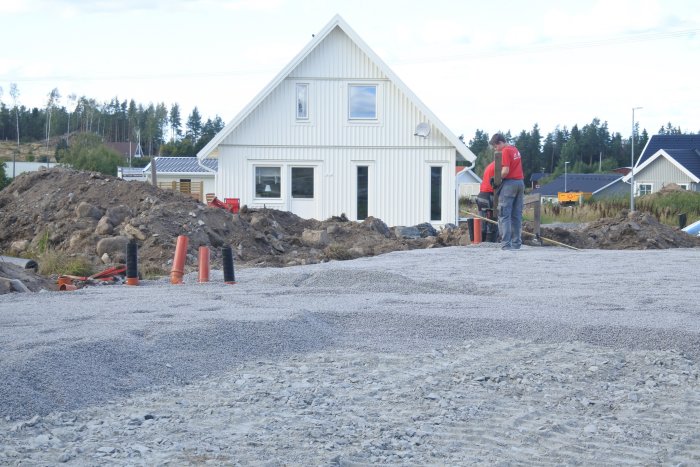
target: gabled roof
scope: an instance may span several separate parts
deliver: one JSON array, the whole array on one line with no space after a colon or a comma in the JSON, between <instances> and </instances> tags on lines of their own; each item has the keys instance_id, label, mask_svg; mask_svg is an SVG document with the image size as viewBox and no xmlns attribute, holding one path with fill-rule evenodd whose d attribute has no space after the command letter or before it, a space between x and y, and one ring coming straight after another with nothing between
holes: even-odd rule
<instances>
[{"instance_id":1,"label":"gabled roof","mask_svg":"<svg viewBox=\"0 0 700 467\"><path fill-rule=\"evenodd\" d=\"M158 173L165 174L169 173L186 174L210 174L217 171L218 165L218 160L206 158L198 161L198 157L156 157L156 169ZM143 170L144 173L149 173L151 169L150 162Z\"/></svg>"},{"instance_id":2,"label":"gabled roof","mask_svg":"<svg viewBox=\"0 0 700 467\"><path fill-rule=\"evenodd\" d=\"M679 169L678 170L684 173L692 180L696 183L700 183L700 150L680 149L659 149L656 153L646 158L642 164L635 166L635 175L639 173L659 158L664 158ZM624 181L626 182L633 177L631 173L625 176Z\"/></svg>"},{"instance_id":3,"label":"gabled roof","mask_svg":"<svg viewBox=\"0 0 700 467\"><path fill-rule=\"evenodd\" d=\"M259 106L265 98L285 80L311 53L335 28L341 29L374 63L389 80L403 92L410 101L420 109L433 124L452 144L460 155L466 160L473 163L477 157L437 118L379 57L359 36L345 21L340 15L335 15L331 20L289 64L228 124L203 148L199 152L197 156L200 160L207 157L225 138Z\"/></svg>"},{"instance_id":4,"label":"gabled roof","mask_svg":"<svg viewBox=\"0 0 700 467\"><path fill-rule=\"evenodd\" d=\"M536 172L531 174L530 179L531 182L536 182L543 178L547 177L552 174L548 173L546 173Z\"/></svg>"},{"instance_id":5,"label":"gabled roof","mask_svg":"<svg viewBox=\"0 0 700 467\"><path fill-rule=\"evenodd\" d=\"M595 193L622 179L621 174L584 174L570 173L566 175L566 190L573 192L577 191L596 194ZM565 192L565 175L561 175L546 185L532 191L532 193L536 193L548 196L556 196L558 192Z\"/></svg>"},{"instance_id":6,"label":"gabled roof","mask_svg":"<svg viewBox=\"0 0 700 467\"><path fill-rule=\"evenodd\" d=\"M668 155L672 155L669 150L686 150L686 156L692 156L691 152L695 152L697 158L700 158L700 154L696 153L700 150L700 135L652 135L650 139L647 143L638 160L635 165L635 172L637 172L639 167L652 157L657 154L659 150L665 150ZM695 176L700 176L700 171L695 171L686 166ZM685 161L693 162L694 158L690 157ZM681 163L681 161L676 159L677 162Z\"/></svg>"}]
</instances>

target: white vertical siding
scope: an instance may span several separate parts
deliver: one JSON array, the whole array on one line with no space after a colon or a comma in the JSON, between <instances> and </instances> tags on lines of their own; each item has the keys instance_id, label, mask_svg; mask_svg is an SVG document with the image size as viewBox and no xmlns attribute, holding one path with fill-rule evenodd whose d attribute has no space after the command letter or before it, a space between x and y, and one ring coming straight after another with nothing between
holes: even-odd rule
<instances>
[{"instance_id":1,"label":"white vertical siding","mask_svg":"<svg viewBox=\"0 0 700 467\"><path fill-rule=\"evenodd\" d=\"M694 182L682 171L674 164L664 157L659 157L639 173L635 173L635 184L646 183L651 183L653 187L654 192L658 191L666 185L671 183L682 184L688 184L689 190Z\"/></svg>"},{"instance_id":2,"label":"white vertical siding","mask_svg":"<svg viewBox=\"0 0 700 467\"><path fill-rule=\"evenodd\" d=\"M320 197L319 218L323 219L344 213L351 219L356 219L356 194L355 189L356 167L366 162L370 167L370 186L369 215L379 218L389 225L412 225L430 221L430 166L443 166L442 220L432 222L438 225L455 221L454 170L454 150L388 149L366 148L257 148L223 147L220 158L217 194L223 197L236 197L241 199L241 203L254 207L262 207L263 202L267 208L287 210L289 205L287 180L283 176L282 200L255 200L253 178L255 164L275 164L283 167L282 174L286 173L286 167L294 163L307 162L315 164L320 172L321 183L316 193Z\"/></svg>"}]
</instances>

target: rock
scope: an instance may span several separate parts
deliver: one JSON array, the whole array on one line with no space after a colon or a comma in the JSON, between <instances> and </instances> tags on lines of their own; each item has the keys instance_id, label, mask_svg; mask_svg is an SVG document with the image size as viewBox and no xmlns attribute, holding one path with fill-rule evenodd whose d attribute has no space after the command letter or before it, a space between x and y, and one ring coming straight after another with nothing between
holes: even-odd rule
<instances>
[{"instance_id":1,"label":"rock","mask_svg":"<svg viewBox=\"0 0 700 467\"><path fill-rule=\"evenodd\" d=\"M108 253L104 253L101 257L101 262L102 260L103 264L109 264L111 261L110 257Z\"/></svg>"},{"instance_id":2,"label":"rock","mask_svg":"<svg viewBox=\"0 0 700 467\"><path fill-rule=\"evenodd\" d=\"M19 241L14 241L11 243L10 250L13 252L22 253L20 252L25 252L28 248L30 244L30 240L17 240Z\"/></svg>"},{"instance_id":3,"label":"rock","mask_svg":"<svg viewBox=\"0 0 700 467\"><path fill-rule=\"evenodd\" d=\"M395 226L393 230L394 230L394 235L398 238L403 238L414 239L421 238L421 234L420 230L416 227Z\"/></svg>"},{"instance_id":4,"label":"rock","mask_svg":"<svg viewBox=\"0 0 700 467\"><path fill-rule=\"evenodd\" d=\"M313 230L305 229L302 234L302 238L301 239L303 243L309 246L318 247L323 247L329 244L329 240L328 235L325 229L323 230Z\"/></svg>"},{"instance_id":5,"label":"rock","mask_svg":"<svg viewBox=\"0 0 700 467\"><path fill-rule=\"evenodd\" d=\"M375 218L370 216L363 221L362 225L372 231L378 232L385 237L388 238L391 236L391 232L387 225L380 219Z\"/></svg>"},{"instance_id":6,"label":"rock","mask_svg":"<svg viewBox=\"0 0 700 467\"><path fill-rule=\"evenodd\" d=\"M133 215L131 208L127 206L123 205L119 205L119 206L108 208L105 215L110 221L113 226L117 226L123 222L128 217Z\"/></svg>"},{"instance_id":7,"label":"rock","mask_svg":"<svg viewBox=\"0 0 700 467\"><path fill-rule=\"evenodd\" d=\"M97 243L96 250L97 254L101 257L104 253L112 254L121 252L125 250L127 245L130 240L128 237L122 236L117 236L115 237L110 237L102 239Z\"/></svg>"},{"instance_id":8,"label":"rock","mask_svg":"<svg viewBox=\"0 0 700 467\"><path fill-rule=\"evenodd\" d=\"M101 209L93 205L83 201L78 204L75 211L77 218L91 218L97 220L101 218L103 214Z\"/></svg>"},{"instance_id":9,"label":"rock","mask_svg":"<svg viewBox=\"0 0 700 467\"><path fill-rule=\"evenodd\" d=\"M108 216L103 216L98 223L95 232L98 235L111 235L113 232L113 226Z\"/></svg>"},{"instance_id":10,"label":"rock","mask_svg":"<svg viewBox=\"0 0 700 467\"><path fill-rule=\"evenodd\" d=\"M130 224L126 224L123 229L125 235L131 239L135 238L142 241L146 239L147 237L142 231Z\"/></svg>"},{"instance_id":11,"label":"rock","mask_svg":"<svg viewBox=\"0 0 700 467\"><path fill-rule=\"evenodd\" d=\"M416 226L420 233L420 236L423 238L434 236L438 234L437 230L429 223L421 223Z\"/></svg>"}]
</instances>

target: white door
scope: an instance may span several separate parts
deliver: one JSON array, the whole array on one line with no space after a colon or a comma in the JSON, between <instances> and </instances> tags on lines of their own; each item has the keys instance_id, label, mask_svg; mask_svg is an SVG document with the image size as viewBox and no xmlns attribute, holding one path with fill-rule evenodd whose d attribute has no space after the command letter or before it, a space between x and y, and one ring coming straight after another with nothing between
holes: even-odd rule
<instances>
[{"instance_id":1,"label":"white door","mask_svg":"<svg viewBox=\"0 0 700 467\"><path fill-rule=\"evenodd\" d=\"M306 219L317 218L318 214L318 204L319 196L316 184L316 166L292 166L290 169L290 190L291 188L290 198L291 202L290 211L299 216Z\"/></svg>"}]
</instances>

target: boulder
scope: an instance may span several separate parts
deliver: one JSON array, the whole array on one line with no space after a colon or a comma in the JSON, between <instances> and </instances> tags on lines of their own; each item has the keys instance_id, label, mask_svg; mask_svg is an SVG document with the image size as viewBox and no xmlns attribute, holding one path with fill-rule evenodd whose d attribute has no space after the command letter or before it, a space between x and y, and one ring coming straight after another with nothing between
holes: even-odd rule
<instances>
[{"instance_id":1,"label":"boulder","mask_svg":"<svg viewBox=\"0 0 700 467\"><path fill-rule=\"evenodd\" d=\"M97 220L101 218L103 214L102 210L95 206L86 202L80 202L76 208L75 212L78 218L91 218Z\"/></svg>"},{"instance_id":2,"label":"boulder","mask_svg":"<svg viewBox=\"0 0 700 467\"><path fill-rule=\"evenodd\" d=\"M329 244L329 238L326 230L315 230L305 229L302 234L302 241L305 245L309 246L318 247L323 247Z\"/></svg>"},{"instance_id":3,"label":"boulder","mask_svg":"<svg viewBox=\"0 0 700 467\"><path fill-rule=\"evenodd\" d=\"M97 255L101 257L106 253L110 255L122 252L126 249L126 245L129 243L130 239L125 236L117 236L115 237L110 237L101 239L97 244L96 249Z\"/></svg>"}]
</instances>

